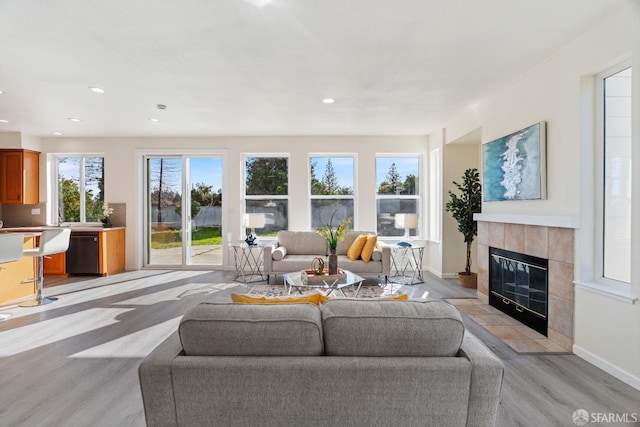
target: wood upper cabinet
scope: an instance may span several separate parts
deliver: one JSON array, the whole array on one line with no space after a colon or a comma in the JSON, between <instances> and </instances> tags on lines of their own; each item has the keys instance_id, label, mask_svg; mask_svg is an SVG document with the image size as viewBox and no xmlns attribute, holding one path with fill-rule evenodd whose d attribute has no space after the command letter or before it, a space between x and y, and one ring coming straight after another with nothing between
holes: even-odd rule
<instances>
[{"instance_id":1,"label":"wood upper cabinet","mask_svg":"<svg viewBox=\"0 0 640 427\"><path fill-rule=\"evenodd\" d=\"M13 204L39 204L39 152L19 149L10 149L8 150L0 150L0 203Z\"/></svg>"}]
</instances>

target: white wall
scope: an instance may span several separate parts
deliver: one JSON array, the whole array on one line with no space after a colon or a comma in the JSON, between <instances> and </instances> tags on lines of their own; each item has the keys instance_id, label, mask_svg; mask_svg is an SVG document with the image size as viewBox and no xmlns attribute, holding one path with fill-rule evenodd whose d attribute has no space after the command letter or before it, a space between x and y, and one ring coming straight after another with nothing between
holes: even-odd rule
<instances>
[{"instance_id":1,"label":"white wall","mask_svg":"<svg viewBox=\"0 0 640 427\"><path fill-rule=\"evenodd\" d=\"M592 270L585 263L593 263L592 249L594 236L593 209L593 124L584 122L593 118L583 113L594 93L585 93L584 80L631 56L634 68L634 147L640 147L640 2L632 2L617 14L608 17L560 50L551 58L497 93L483 100L475 108L458 111L444 127L455 135L462 135L480 126L482 130L482 142L488 142L540 121L547 121L547 199L539 201L516 201L483 203L483 213L502 214L580 217L581 227L576 233L576 280L586 282L594 280L588 276ZM630 298L615 298L608 294L592 292L585 287L576 287L574 352L640 389L640 303L632 304ZM632 233L634 260L639 261L640 227L636 212ZM638 261L633 263L631 298L640 295L640 270ZM634 170L634 194L640 194L639 166ZM640 149L634 152L634 162L640 166Z\"/></svg>"},{"instance_id":2,"label":"white wall","mask_svg":"<svg viewBox=\"0 0 640 427\"><path fill-rule=\"evenodd\" d=\"M43 138L44 157L49 153L103 153L105 158L105 200L110 203L127 203L127 269L136 269L141 266L142 214L139 209L141 197L139 155L146 150L171 150L184 153L205 150L223 150L227 169L223 207L227 215L226 232L230 232L233 240L241 236L240 220L243 166L243 154L273 153L290 154L290 180L289 187L290 203L289 226L291 230L309 230L308 177L308 153L338 153L355 154L357 158L357 170L356 191L360 194L374 195L376 186L375 171L375 157L377 153L419 153L426 157L427 149L427 136L395 136L375 137L359 136L329 137L214 137L190 138ZM376 203L374 197L359 197L356 207L356 221L353 228L364 230L376 230ZM423 193L426 180L422 178Z\"/></svg>"}]
</instances>

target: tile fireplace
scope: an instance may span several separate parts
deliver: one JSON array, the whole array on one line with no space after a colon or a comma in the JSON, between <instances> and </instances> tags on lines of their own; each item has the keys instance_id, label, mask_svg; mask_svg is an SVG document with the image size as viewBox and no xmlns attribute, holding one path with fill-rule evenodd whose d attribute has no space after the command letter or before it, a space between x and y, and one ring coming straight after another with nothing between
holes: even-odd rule
<instances>
[{"instance_id":1,"label":"tile fireplace","mask_svg":"<svg viewBox=\"0 0 640 427\"><path fill-rule=\"evenodd\" d=\"M492 248L513 252L524 255L547 260L546 333L541 332L558 345L568 350L573 347L574 305L574 224L546 226L548 225L518 223L521 219L515 215L503 219L495 219L488 215L484 215L491 218L486 220L478 218L478 243L477 247L478 271L478 301L490 305L490 275L491 257L490 252ZM514 295L510 298L520 305L511 304L510 310L524 310L523 297ZM538 217L541 222L546 217ZM554 222L552 217L550 223ZM535 330L540 330L531 326Z\"/></svg>"}]
</instances>

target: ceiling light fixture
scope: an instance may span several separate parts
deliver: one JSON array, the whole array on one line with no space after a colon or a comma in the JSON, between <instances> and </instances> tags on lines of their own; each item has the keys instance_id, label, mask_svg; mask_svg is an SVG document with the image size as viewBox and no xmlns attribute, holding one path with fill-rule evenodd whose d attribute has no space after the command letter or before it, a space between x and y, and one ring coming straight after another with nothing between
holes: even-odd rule
<instances>
[{"instance_id":1,"label":"ceiling light fixture","mask_svg":"<svg viewBox=\"0 0 640 427\"><path fill-rule=\"evenodd\" d=\"M155 118L150 118L149 121L152 122L156 123L160 121L159 119Z\"/></svg>"},{"instance_id":2,"label":"ceiling light fixture","mask_svg":"<svg viewBox=\"0 0 640 427\"><path fill-rule=\"evenodd\" d=\"M335 99L331 98L326 98L321 101L325 104L331 104L335 102Z\"/></svg>"},{"instance_id":3,"label":"ceiling light fixture","mask_svg":"<svg viewBox=\"0 0 640 427\"><path fill-rule=\"evenodd\" d=\"M4 119L0 119L0 123L9 123L9 121Z\"/></svg>"},{"instance_id":4,"label":"ceiling light fixture","mask_svg":"<svg viewBox=\"0 0 640 427\"><path fill-rule=\"evenodd\" d=\"M68 118L69 121L76 122L81 122L81 119L75 118Z\"/></svg>"},{"instance_id":5,"label":"ceiling light fixture","mask_svg":"<svg viewBox=\"0 0 640 427\"><path fill-rule=\"evenodd\" d=\"M59 136L64 135L60 132L55 131L57 132L52 132L53 135Z\"/></svg>"},{"instance_id":6,"label":"ceiling light fixture","mask_svg":"<svg viewBox=\"0 0 640 427\"><path fill-rule=\"evenodd\" d=\"M0 94L5 94L5 92L1 90L0 89Z\"/></svg>"},{"instance_id":7,"label":"ceiling light fixture","mask_svg":"<svg viewBox=\"0 0 640 427\"><path fill-rule=\"evenodd\" d=\"M90 90L95 93L104 94L106 92L103 88L97 87L89 87Z\"/></svg>"}]
</instances>

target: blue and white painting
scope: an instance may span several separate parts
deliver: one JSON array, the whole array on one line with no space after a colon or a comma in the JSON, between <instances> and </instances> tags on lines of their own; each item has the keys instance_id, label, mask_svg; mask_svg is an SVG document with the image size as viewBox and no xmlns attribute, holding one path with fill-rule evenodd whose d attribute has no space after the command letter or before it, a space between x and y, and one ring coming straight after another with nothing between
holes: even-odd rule
<instances>
[{"instance_id":1,"label":"blue and white painting","mask_svg":"<svg viewBox=\"0 0 640 427\"><path fill-rule=\"evenodd\" d=\"M545 198L545 123L541 122L483 145L483 201L528 200Z\"/></svg>"}]
</instances>

